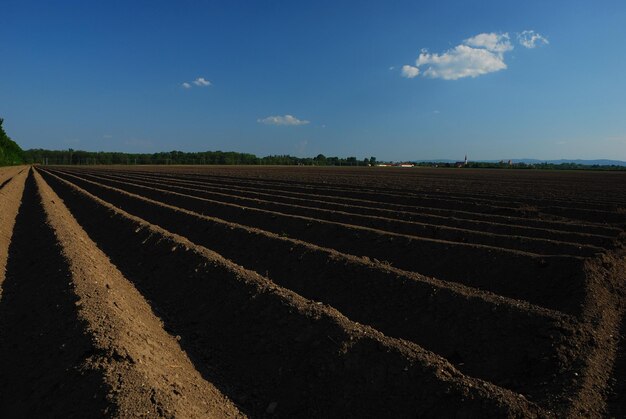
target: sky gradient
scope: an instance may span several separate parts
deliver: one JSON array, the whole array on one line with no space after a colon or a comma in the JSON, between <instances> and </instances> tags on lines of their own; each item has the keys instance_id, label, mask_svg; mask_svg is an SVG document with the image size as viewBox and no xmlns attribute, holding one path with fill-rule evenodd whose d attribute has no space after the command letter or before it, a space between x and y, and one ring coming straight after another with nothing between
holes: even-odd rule
<instances>
[{"instance_id":1,"label":"sky gradient","mask_svg":"<svg viewBox=\"0 0 626 419\"><path fill-rule=\"evenodd\" d=\"M0 0L0 117L5 118L5 131L24 148L73 149L136 152L217 150L247 152L262 156L274 154L376 157L380 160L462 159L466 153L472 160L522 158L555 159L626 159L626 4L622 1L572 1L479 2L355 1L179 1L87 1L43 2Z\"/></svg>"}]
</instances>

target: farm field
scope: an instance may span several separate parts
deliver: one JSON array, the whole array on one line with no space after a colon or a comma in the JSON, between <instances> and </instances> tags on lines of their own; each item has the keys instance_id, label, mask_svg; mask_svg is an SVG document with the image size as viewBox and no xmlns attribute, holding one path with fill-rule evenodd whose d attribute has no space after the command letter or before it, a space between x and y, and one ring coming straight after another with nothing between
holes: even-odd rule
<instances>
[{"instance_id":1,"label":"farm field","mask_svg":"<svg viewBox=\"0 0 626 419\"><path fill-rule=\"evenodd\" d=\"M26 416L301 417L529 417L626 416L626 247L626 173L614 172L549 172L512 170L192 166L23 166L0 168L0 417Z\"/></svg>"}]
</instances>

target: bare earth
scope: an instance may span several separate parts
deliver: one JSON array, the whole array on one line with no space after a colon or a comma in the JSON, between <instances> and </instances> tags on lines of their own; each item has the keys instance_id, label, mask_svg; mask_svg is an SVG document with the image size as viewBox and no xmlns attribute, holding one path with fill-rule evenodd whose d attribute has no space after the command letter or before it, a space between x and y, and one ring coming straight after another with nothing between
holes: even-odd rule
<instances>
[{"instance_id":1,"label":"bare earth","mask_svg":"<svg viewBox=\"0 0 626 419\"><path fill-rule=\"evenodd\" d=\"M181 167L23 167L0 168L0 417L456 417L624 417L626 413L626 247L626 172L549 172L509 170L191 166Z\"/></svg>"}]
</instances>

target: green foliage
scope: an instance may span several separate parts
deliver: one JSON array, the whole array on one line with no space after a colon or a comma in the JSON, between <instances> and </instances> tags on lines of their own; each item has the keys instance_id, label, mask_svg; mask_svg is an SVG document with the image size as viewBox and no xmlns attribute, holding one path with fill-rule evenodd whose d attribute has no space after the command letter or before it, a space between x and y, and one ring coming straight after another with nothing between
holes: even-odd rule
<instances>
[{"instance_id":1,"label":"green foliage","mask_svg":"<svg viewBox=\"0 0 626 419\"><path fill-rule=\"evenodd\" d=\"M24 162L31 164L74 165L106 165L165 164L186 165L190 164L203 165L281 165L336 166L360 166L367 165L367 160L359 161L354 157L343 158L335 157L326 157L321 154L313 158L301 158L288 155L272 155L260 158L253 154L245 153L216 151L196 152L189 152L175 151L147 154L112 152L91 152L71 149L63 150L30 149L24 152Z\"/></svg>"},{"instance_id":2,"label":"green foliage","mask_svg":"<svg viewBox=\"0 0 626 419\"><path fill-rule=\"evenodd\" d=\"M15 142L10 139L4 130L2 126L4 120L0 117L0 166L21 164L23 160L23 152L19 146Z\"/></svg>"}]
</instances>

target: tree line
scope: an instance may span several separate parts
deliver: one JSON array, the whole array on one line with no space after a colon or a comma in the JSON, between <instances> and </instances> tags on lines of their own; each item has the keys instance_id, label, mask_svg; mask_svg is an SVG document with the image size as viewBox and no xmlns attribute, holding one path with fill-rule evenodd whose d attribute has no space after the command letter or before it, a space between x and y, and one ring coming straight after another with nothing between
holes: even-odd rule
<instances>
[{"instance_id":1,"label":"tree line","mask_svg":"<svg viewBox=\"0 0 626 419\"><path fill-rule=\"evenodd\" d=\"M375 166L378 162L374 156L360 160L355 157L329 157L319 154L314 157L297 157L289 155L273 155L262 157L247 153L215 151L195 152L176 151L151 153L95 152L69 149L65 150L31 149L23 151L17 143L11 140L2 127L4 120L0 117L0 166L24 164L67 165L190 165L292 165L319 166ZM608 165L584 165L576 163L545 163L531 164L519 163L509 164L505 162L494 163L490 162L470 162L463 168L537 169L552 170L615 170L626 171L626 166ZM424 166L453 167L454 163L420 162L415 162L415 166Z\"/></svg>"},{"instance_id":2,"label":"tree line","mask_svg":"<svg viewBox=\"0 0 626 419\"><path fill-rule=\"evenodd\" d=\"M58 165L144 165L148 164L157 165L189 165L193 164L200 165L305 165L328 166L365 166L375 164L376 158L372 157L359 160L355 157L327 157L321 154L315 157L298 157L287 155L273 155L262 157L247 153L215 151L193 152L175 151L152 153L94 152L70 149L62 150L30 149L23 152L23 162L29 164Z\"/></svg>"},{"instance_id":3,"label":"tree line","mask_svg":"<svg viewBox=\"0 0 626 419\"><path fill-rule=\"evenodd\" d=\"M17 143L11 140L4 130L2 126L4 120L0 117L0 166L22 164L23 160L23 152Z\"/></svg>"}]
</instances>

